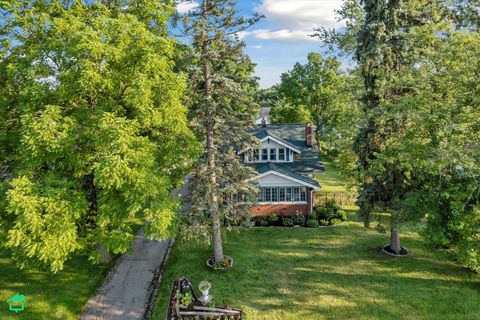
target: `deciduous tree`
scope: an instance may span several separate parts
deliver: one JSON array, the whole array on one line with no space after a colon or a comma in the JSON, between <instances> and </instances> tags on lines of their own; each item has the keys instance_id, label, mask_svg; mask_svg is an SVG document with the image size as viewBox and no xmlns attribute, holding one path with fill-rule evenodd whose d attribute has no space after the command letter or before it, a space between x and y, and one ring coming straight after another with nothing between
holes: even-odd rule
<instances>
[{"instance_id":1,"label":"deciduous tree","mask_svg":"<svg viewBox=\"0 0 480 320\"><path fill-rule=\"evenodd\" d=\"M184 79L173 72L174 40L167 37L167 22L174 9L174 4L168 1L15 1L3 2L1 10L5 18L0 36L1 45L0 70L1 89L0 106L8 126L2 131L1 148L10 150L13 156L6 160L13 176L7 194L7 213L2 216L8 239L6 244L20 261L38 261L48 265L57 272L74 251L86 251L96 260L108 261L111 254L127 252L134 238L133 220L146 221L147 234L156 237L167 237L175 222L176 201L170 197L170 192L179 182L190 165L195 140L186 123L186 109L180 101L185 87ZM7 136L14 131L19 138Z\"/></svg>"}]
</instances>

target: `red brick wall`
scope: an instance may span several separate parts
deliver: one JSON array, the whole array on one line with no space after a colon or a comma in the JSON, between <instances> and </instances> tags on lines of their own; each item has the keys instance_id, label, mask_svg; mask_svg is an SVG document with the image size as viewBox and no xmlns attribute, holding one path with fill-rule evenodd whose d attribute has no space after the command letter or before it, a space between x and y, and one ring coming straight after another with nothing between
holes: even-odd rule
<instances>
[{"instance_id":1,"label":"red brick wall","mask_svg":"<svg viewBox=\"0 0 480 320\"><path fill-rule=\"evenodd\" d=\"M253 216L267 216L272 214L283 215L294 215L298 211L305 213L308 213L309 204L268 204L266 205L259 205L252 207L250 211Z\"/></svg>"}]
</instances>

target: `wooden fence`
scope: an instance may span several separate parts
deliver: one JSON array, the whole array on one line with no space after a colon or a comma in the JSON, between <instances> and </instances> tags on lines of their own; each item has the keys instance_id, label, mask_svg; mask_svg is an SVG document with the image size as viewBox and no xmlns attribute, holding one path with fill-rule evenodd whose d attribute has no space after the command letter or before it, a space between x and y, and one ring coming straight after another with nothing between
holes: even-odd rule
<instances>
[{"instance_id":1,"label":"wooden fence","mask_svg":"<svg viewBox=\"0 0 480 320\"><path fill-rule=\"evenodd\" d=\"M325 204L327 200L334 199L338 205L355 205L357 200L357 193L353 192L326 192L328 193L321 192L317 192L319 193L315 193L315 205L319 205L321 206Z\"/></svg>"}]
</instances>

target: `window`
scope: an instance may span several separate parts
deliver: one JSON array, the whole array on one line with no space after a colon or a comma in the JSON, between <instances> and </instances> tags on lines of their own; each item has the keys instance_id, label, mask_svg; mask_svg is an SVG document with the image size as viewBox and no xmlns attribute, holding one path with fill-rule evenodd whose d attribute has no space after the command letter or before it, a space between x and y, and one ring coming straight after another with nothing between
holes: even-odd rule
<instances>
[{"instance_id":1,"label":"window","mask_svg":"<svg viewBox=\"0 0 480 320\"><path fill-rule=\"evenodd\" d=\"M257 199L258 202L263 202L264 200L264 193L265 189L264 191L265 188L261 188L259 191Z\"/></svg>"},{"instance_id":2,"label":"window","mask_svg":"<svg viewBox=\"0 0 480 320\"><path fill-rule=\"evenodd\" d=\"M276 202L280 201L278 199L278 188L272 188L272 202Z\"/></svg>"},{"instance_id":3,"label":"window","mask_svg":"<svg viewBox=\"0 0 480 320\"><path fill-rule=\"evenodd\" d=\"M287 187L286 190L286 197L285 201L287 202L291 202L292 200L292 188Z\"/></svg>"},{"instance_id":4,"label":"window","mask_svg":"<svg viewBox=\"0 0 480 320\"><path fill-rule=\"evenodd\" d=\"M270 149L270 161L274 161L278 160L276 158L277 149Z\"/></svg>"},{"instance_id":5,"label":"window","mask_svg":"<svg viewBox=\"0 0 480 320\"><path fill-rule=\"evenodd\" d=\"M305 202L307 201L307 189L305 187L301 187L303 188L300 188L300 201Z\"/></svg>"},{"instance_id":6,"label":"window","mask_svg":"<svg viewBox=\"0 0 480 320\"><path fill-rule=\"evenodd\" d=\"M268 161L268 149L262 149L262 161Z\"/></svg>"},{"instance_id":7,"label":"window","mask_svg":"<svg viewBox=\"0 0 480 320\"><path fill-rule=\"evenodd\" d=\"M280 161L285 161L285 150L286 149L282 148L280 150L279 148L278 159Z\"/></svg>"},{"instance_id":8,"label":"window","mask_svg":"<svg viewBox=\"0 0 480 320\"><path fill-rule=\"evenodd\" d=\"M272 188L265 188L265 202L270 202L272 201L272 197L271 192Z\"/></svg>"},{"instance_id":9,"label":"window","mask_svg":"<svg viewBox=\"0 0 480 320\"><path fill-rule=\"evenodd\" d=\"M252 161L257 162L260 160L259 150L258 149L254 149L253 152L253 154Z\"/></svg>"},{"instance_id":10,"label":"window","mask_svg":"<svg viewBox=\"0 0 480 320\"><path fill-rule=\"evenodd\" d=\"M299 202L300 200L300 195L299 191L300 191L298 187L291 188L293 189L293 200L291 201L295 202Z\"/></svg>"},{"instance_id":11,"label":"window","mask_svg":"<svg viewBox=\"0 0 480 320\"><path fill-rule=\"evenodd\" d=\"M305 187L278 187L280 188L272 187L263 187L260 192L257 199L259 203L268 203L291 202L307 202L307 193L308 189ZM247 201L247 197L244 197L243 202Z\"/></svg>"}]
</instances>

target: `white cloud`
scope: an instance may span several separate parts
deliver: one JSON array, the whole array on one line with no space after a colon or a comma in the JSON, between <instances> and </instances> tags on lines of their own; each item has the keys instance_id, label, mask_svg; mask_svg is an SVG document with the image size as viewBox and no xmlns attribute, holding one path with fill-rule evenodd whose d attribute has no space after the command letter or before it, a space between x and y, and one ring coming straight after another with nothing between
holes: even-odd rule
<instances>
[{"instance_id":1,"label":"white cloud","mask_svg":"<svg viewBox=\"0 0 480 320\"><path fill-rule=\"evenodd\" d=\"M260 45L254 45L252 46L248 46L255 49L260 49L263 47Z\"/></svg>"},{"instance_id":2,"label":"white cloud","mask_svg":"<svg viewBox=\"0 0 480 320\"><path fill-rule=\"evenodd\" d=\"M177 9L178 13L183 14L184 14L198 7L199 5L196 1L188 0L187 1L183 1L177 4Z\"/></svg>"},{"instance_id":3,"label":"white cloud","mask_svg":"<svg viewBox=\"0 0 480 320\"><path fill-rule=\"evenodd\" d=\"M309 37L315 27L325 26L329 28L336 27L340 27L342 24L336 21L336 15L334 10L340 8L343 2L342 0L262 0L262 3L257 7L257 11L265 15L270 28L257 30L239 35L242 37L253 35L259 39L268 40L272 39L288 41L318 41Z\"/></svg>"}]
</instances>

